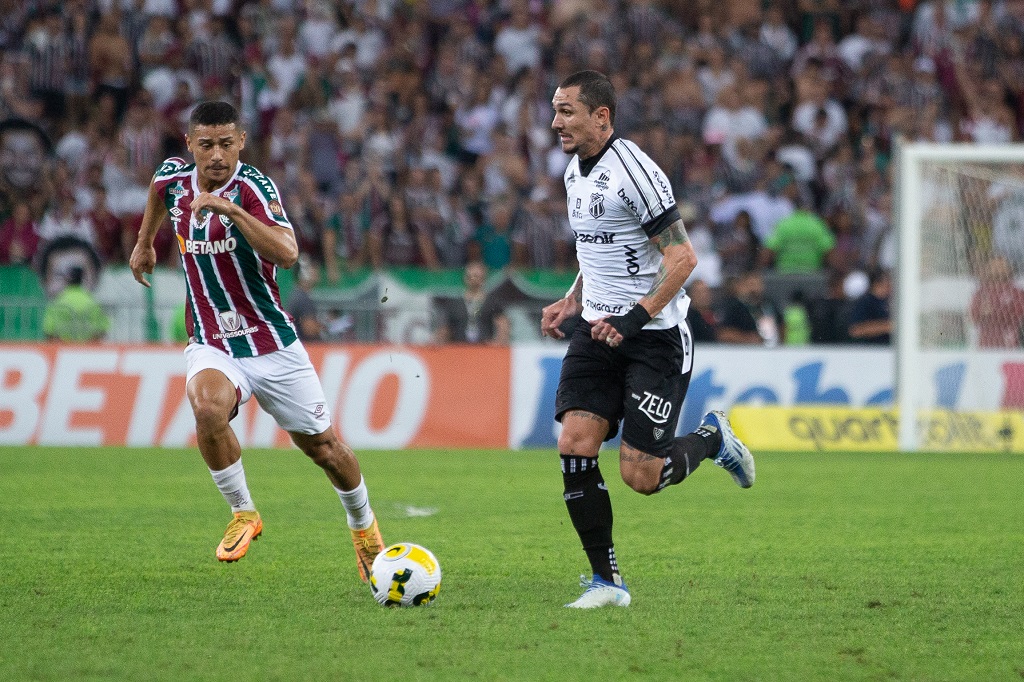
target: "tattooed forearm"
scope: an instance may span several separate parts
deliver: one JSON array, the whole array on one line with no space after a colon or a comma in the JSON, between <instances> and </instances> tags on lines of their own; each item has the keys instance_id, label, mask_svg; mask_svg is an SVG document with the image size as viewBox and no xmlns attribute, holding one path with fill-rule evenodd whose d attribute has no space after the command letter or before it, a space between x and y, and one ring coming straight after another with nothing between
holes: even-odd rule
<instances>
[{"instance_id":1,"label":"tattooed forearm","mask_svg":"<svg viewBox=\"0 0 1024 682\"><path fill-rule=\"evenodd\" d=\"M689 243L688 235L682 220L677 220L652 239L663 254L668 247L675 245L679 245Z\"/></svg>"},{"instance_id":2,"label":"tattooed forearm","mask_svg":"<svg viewBox=\"0 0 1024 682\"><path fill-rule=\"evenodd\" d=\"M697 258L682 221L678 219L652 239L663 256L662 260L651 287L641 302L652 316L657 315L676 295L696 265Z\"/></svg>"}]
</instances>

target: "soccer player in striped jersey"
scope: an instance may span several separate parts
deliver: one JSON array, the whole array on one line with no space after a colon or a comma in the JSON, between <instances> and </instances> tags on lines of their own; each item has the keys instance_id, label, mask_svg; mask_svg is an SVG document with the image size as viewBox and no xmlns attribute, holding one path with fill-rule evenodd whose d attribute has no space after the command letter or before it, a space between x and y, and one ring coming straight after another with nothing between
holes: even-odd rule
<instances>
[{"instance_id":1,"label":"soccer player in striped jersey","mask_svg":"<svg viewBox=\"0 0 1024 682\"><path fill-rule=\"evenodd\" d=\"M674 435L692 369L692 336L685 319L689 301L682 288L697 262L665 174L636 144L614 135L615 91L607 78L596 71L580 71L566 78L555 91L553 123L563 151L573 155L564 174L570 223L575 235L581 274L564 298L543 309L541 333L563 339L562 323L583 314L571 333L557 391L555 416L563 426L558 440L567 509L593 570L593 577L580 579L585 593L567 607L628 606L632 598L619 572L612 536L612 504L597 461L601 443L614 437L623 422L619 461L621 478L633 489L647 496L684 480L705 458L726 469L742 488L754 483L754 460L720 411L707 414L695 432L678 438Z\"/></svg>"},{"instance_id":2,"label":"soccer player in striped jersey","mask_svg":"<svg viewBox=\"0 0 1024 682\"><path fill-rule=\"evenodd\" d=\"M168 214L176 235L187 284L186 319L190 340L185 350L187 393L194 414L199 448L218 488L234 513L215 555L222 561L236 561L247 552L250 542L260 535L263 525L247 487L239 443L228 423L253 394L305 454L324 470L344 505L362 580L367 580L368 568L384 545L353 450L339 440L332 427L325 393L288 314L283 309L276 280L277 267L291 268L299 257L295 236L274 182L253 166L238 161L246 140L236 109L226 102L203 102L191 114L186 141L195 163L169 158L157 169L150 186L148 203L130 265L136 280L146 286L157 259L153 239Z\"/></svg>"}]
</instances>

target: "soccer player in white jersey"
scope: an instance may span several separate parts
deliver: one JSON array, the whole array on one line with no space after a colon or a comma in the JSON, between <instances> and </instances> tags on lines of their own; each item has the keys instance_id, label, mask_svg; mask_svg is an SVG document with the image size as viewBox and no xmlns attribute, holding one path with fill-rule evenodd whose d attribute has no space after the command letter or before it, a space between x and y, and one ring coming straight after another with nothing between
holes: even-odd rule
<instances>
[{"instance_id":1,"label":"soccer player in white jersey","mask_svg":"<svg viewBox=\"0 0 1024 682\"><path fill-rule=\"evenodd\" d=\"M255 168L238 160L247 139L234 106L224 102L203 102L191 114L186 142L195 163L176 158L166 160L153 176L143 222L129 263L136 280L147 287L156 261L154 237L168 213L174 227L186 277L186 319L190 340L185 350L187 393L195 418L198 448L233 515L215 555L221 562L239 560L264 528L247 486L238 440L228 423L253 394L305 454L323 468L346 510L361 578L366 582L368 569L384 545L353 450L339 440L332 427L325 393L290 318L282 307L276 280L276 267L291 268L299 257L296 239L274 182Z\"/></svg>"},{"instance_id":2,"label":"soccer player in white jersey","mask_svg":"<svg viewBox=\"0 0 1024 682\"><path fill-rule=\"evenodd\" d=\"M627 486L647 496L682 481L706 458L729 471L738 485L745 488L754 484L754 461L721 412L709 412L694 433L675 438L677 422L690 379L693 351L692 337L685 318L689 301L682 288L697 262L664 172L636 145L614 134L615 92L606 76L594 71L580 71L566 78L555 91L553 124L563 151L573 156L564 174L570 223L575 235L580 273L566 297L543 309L541 333L563 339L562 323L583 314L571 333L558 384L555 418L563 424L559 440L565 502L594 574L580 579L585 593L567 607L628 606L632 598L619 572L612 536L612 503L597 462L601 443L616 436L621 421L620 473Z\"/></svg>"}]
</instances>

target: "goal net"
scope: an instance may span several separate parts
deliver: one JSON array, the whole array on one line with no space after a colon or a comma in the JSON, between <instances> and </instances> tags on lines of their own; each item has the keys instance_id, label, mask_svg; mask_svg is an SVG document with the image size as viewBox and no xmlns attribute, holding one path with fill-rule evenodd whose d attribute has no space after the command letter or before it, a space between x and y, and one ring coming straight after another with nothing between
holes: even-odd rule
<instances>
[{"instance_id":1,"label":"goal net","mask_svg":"<svg viewBox=\"0 0 1024 682\"><path fill-rule=\"evenodd\" d=\"M1024 145L968 145L906 144L898 149L896 197L898 260L895 276L896 394L901 417L899 440L902 450L1017 450L1024 431L1024 244Z\"/></svg>"}]
</instances>

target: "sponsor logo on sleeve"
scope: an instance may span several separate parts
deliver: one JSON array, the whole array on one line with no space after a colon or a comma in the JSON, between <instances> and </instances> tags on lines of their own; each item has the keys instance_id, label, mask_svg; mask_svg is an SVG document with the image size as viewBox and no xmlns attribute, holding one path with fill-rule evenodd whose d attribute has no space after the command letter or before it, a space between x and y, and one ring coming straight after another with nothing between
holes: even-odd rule
<instances>
[{"instance_id":1,"label":"sponsor logo on sleeve","mask_svg":"<svg viewBox=\"0 0 1024 682\"><path fill-rule=\"evenodd\" d=\"M617 193L619 197L636 217L639 219L641 215L636 203L627 195L624 189L620 188Z\"/></svg>"}]
</instances>

